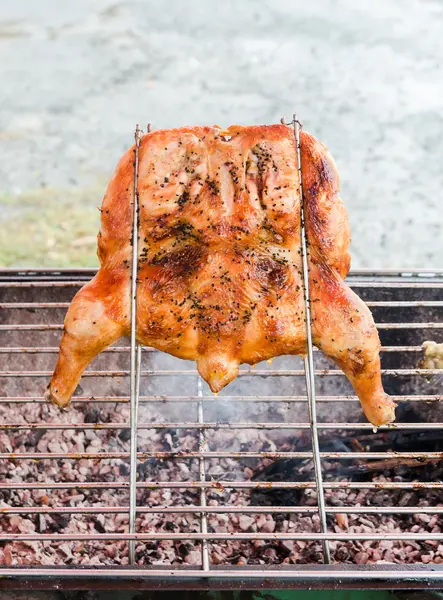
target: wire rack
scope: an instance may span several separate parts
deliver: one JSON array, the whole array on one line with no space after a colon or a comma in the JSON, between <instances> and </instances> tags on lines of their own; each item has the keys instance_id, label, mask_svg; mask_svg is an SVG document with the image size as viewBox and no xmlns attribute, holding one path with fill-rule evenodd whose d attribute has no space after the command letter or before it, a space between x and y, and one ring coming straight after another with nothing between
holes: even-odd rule
<instances>
[{"instance_id":1,"label":"wire rack","mask_svg":"<svg viewBox=\"0 0 443 600\"><path fill-rule=\"evenodd\" d=\"M323 474L324 465L331 461L346 463L362 460L423 461L443 459L443 452L414 451L322 450L322 442L350 431L381 436L388 430L443 430L440 411L442 370L422 366L423 341L443 342L443 271L429 270L353 272L348 283L367 302L375 316L382 343L382 370L385 387L401 405L426 406L422 421L400 422L377 429L363 420L359 404L342 373L311 345L306 360L284 357L257 367L241 369L238 379L215 398L195 370L194 365L136 345L134 328L130 339L106 350L85 373L69 410L62 412L46 408L42 393L54 366L65 311L76 290L94 274L90 269L71 271L0 271L0 416L0 460L2 467L2 520L16 515L29 520L64 515L71 522L56 532L28 530L12 531L2 524L0 538L3 549L15 542L56 546L65 543L96 544L124 544L128 550L129 564L113 563L112 558L79 567L56 564L1 564L0 574L7 577L112 578L172 579L176 581L243 580L262 582L265 577L293 583L366 580L439 582L443 577L439 565L341 565L336 551L331 554L330 543L375 541L430 542L443 540L441 531L339 531L330 524L335 515L443 514L443 503L436 506L361 505L330 502L335 490L442 490L441 479L421 481L354 481ZM215 563L213 546L277 542L316 544L318 565L273 564L258 567L239 563ZM224 530L214 525L214 518L221 514L237 523L240 516L279 515L313 517L313 530L271 531L250 529ZM193 563L143 564L140 555L147 544L180 543L185 540L201 558ZM250 476L255 466L290 460L307 461L311 466L308 477L298 480L258 480ZM247 495L261 489L309 493L310 505L252 504ZM104 466L104 476L84 470L81 480L69 478L70 469L64 465L82 462ZM90 445L62 442L57 449L44 441L62 432L89 439ZM185 518L186 528L176 523L158 530L144 517L161 514L161 519ZM109 531L105 522L98 531L89 525L95 517L118 518L123 527ZM306 437L312 442L310 450L293 450L288 439ZM175 438L166 449L159 449L157 441L163 432ZM132 312L135 316L137 262L133 264ZM21 464L45 465L30 476ZM137 224L137 164L136 159L134 220ZM152 466L160 462L167 465L166 476ZM294 136L299 143L299 122L293 118ZM75 520L86 519L84 528L69 526ZM137 257L137 228L134 228L133 247ZM302 226L302 248L306 257L305 233ZM309 288L305 286L306 304L309 308ZM51 476L47 465L58 465ZM136 128L136 148L142 133ZM192 465L179 472L177 464ZM94 435L103 436L94 447ZM304 260L305 281L309 281ZM243 471L231 466L241 464Z\"/></svg>"}]
</instances>

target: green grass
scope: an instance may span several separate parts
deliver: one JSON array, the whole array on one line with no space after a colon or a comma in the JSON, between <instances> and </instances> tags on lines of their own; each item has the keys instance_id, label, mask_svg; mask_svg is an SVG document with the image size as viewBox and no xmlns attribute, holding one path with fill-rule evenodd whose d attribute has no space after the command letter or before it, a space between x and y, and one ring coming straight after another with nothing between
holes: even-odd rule
<instances>
[{"instance_id":1,"label":"green grass","mask_svg":"<svg viewBox=\"0 0 443 600\"><path fill-rule=\"evenodd\" d=\"M96 238L99 228L100 214L97 208L101 203L105 186L98 185L87 189L77 189L62 190L46 188L16 196L0 193L0 267L94 267L98 265L96 253Z\"/></svg>"}]
</instances>

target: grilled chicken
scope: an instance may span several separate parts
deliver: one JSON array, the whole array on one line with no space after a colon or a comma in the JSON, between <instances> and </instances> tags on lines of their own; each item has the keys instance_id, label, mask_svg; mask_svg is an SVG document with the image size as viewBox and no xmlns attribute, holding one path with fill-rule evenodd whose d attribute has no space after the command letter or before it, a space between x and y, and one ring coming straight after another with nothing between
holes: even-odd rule
<instances>
[{"instance_id":1,"label":"grilled chicken","mask_svg":"<svg viewBox=\"0 0 443 600\"><path fill-rule=\"evenodd\" d=\"M307 351L300 236L300 197L293 129L283 125L272 126L194 127L156 131L142 136L139 153L139 265L137 295L137 341L181 358L196 360L199 373L216 393L236 377L240 363L254 364L279 355L303 354ZM338 195L339 181L336 166L326 147L309 133L301 133L302 174L305 197L314 344L342 368L355 389L368 419L376 426L394 420L394 402L384 393L381 382L378 335L369 309L343 281L350 268L348 219L346 210ZM67 406L85 368L97 354L130 331L131 245L135 146L121 158L104 198L97 251L101 266L96 276L77 293L67 313L57 365L46 396L60 406Z\"/></svg>"}]
</instances>

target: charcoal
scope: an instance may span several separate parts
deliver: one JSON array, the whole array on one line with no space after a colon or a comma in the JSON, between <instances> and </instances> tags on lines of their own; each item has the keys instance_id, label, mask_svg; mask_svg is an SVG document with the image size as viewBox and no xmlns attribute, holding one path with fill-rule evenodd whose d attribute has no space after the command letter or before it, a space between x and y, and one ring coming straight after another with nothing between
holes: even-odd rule
<instances>
[{"instance_id":1,"label":"charcoal","mask_svg":"<svg viewBox=\"0 0 443 600\"><path fill-rule=\"evenodd\" d=\"M87 405L87 407L84 414L84 422L87 423L98 423L102 421L100 409L96 406L92 405Z\"/></svg>"},{"instance_id":2,"label":"charcoal","mask_svg":"<svg viewBox=\"0 0 443 600\"><path fill-rule=\"evenodd\" d=\"M119 439L123 442L127 442L129 441L131 437L131 433L130 429L124 429L120 431L118 435Z\"/></svg>"}]
</instances>

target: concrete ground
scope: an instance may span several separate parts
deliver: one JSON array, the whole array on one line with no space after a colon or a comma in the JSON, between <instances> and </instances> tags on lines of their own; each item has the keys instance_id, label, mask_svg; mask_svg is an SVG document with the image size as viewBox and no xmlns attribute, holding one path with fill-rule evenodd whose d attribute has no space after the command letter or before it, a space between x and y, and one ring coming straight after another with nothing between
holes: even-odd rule
<instances>
[{"instance_id":1,"label":"concrete ground","mask_svg":"<svg viewBox=\"0 0 443 600\"><path fill-rule=\"evenodd\" d=\"M134 124L152 122L155 128L192 124L273 123L296 110L308 129L328 145L341 172L342 194L349 211L353 234L352 251L354 267L442 267L443 247L442 191L443 185L443 4L441 0L196 0L74 0L4 0L0 2L0 228L0 265L93 265L99 205L108 179L121 153L132 143ZM32 597L0 592L0 599ZM34 597L61 598L63 594L45 592Z\"/></svg>"},{"instance_id":2,"label":"concrete ground","mask_svg":"<svg viewBox=\"0 0 443 600\"><path fill-rule=\"evenodd\" d=\"M0 247L0 264L95 264L95 234L98 224L97 211L107 180L123 150L132 142L134 124L151 121L156 129L191 124L272 123L297 111L306 128L327 143L340 168L343 196L349 211L353 235L352 250L354 267L442 267L443 221L441 213L443 178L443 2L439 0L266 0L223 1L185 0L77 0L71 3L55 0L0 2L0 61L2 68L0 127L0 218L4 234Z\"/></svg>"}]
</instances>

